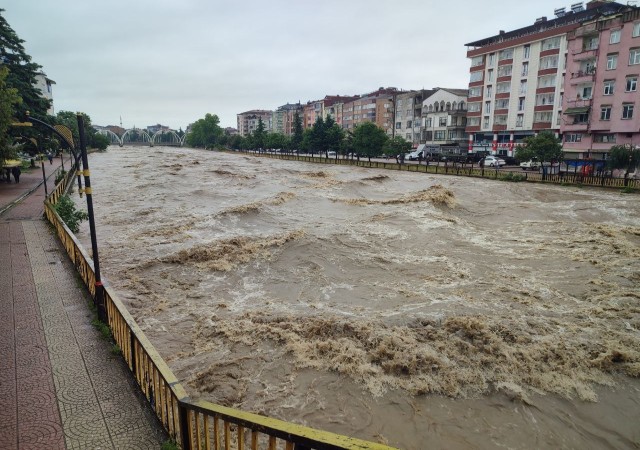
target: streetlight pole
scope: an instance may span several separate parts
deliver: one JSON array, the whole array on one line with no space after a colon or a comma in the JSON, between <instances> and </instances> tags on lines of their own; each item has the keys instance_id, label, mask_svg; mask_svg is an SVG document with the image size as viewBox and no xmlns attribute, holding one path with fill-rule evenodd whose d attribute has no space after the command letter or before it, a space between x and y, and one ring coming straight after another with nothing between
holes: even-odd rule
<instances>
[{"instance_id":1,"label":"streetlight pole","mask_svg":"<svg viewBox=\"0 0 640 450\"><path fill-rule=\"evenodd\" d=\"M95 279L95 302L97 307L100 320L107 322L107 313L104 298L104 287L101 279L97 241L96 234L94 213L90 175L86 146L83 117L81 113L77 113L77 118L80 142L81 157L83 168L82 175L83 173L85 184L84 193L86 194L87 208L89 222L92 251Z\"/></svg>"}]
</instances>

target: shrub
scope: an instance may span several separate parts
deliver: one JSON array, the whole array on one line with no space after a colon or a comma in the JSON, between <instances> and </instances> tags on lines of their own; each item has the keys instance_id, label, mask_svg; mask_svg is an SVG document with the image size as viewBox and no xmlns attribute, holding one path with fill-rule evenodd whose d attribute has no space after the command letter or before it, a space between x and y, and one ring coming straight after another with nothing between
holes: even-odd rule
<instances>
[{"instance_id":1,"label":"shrub","mask_svg":"<svg viewBox=\"0 0 640 450\"><path fill-rule=\"evenodd\" d=\"M503 175L502 180L506 181L517 182L521 182L526 180L526 178L524 175L515 173L513 172L507 172L507 173Z\"/></svg>"},{"instance_id":2,"label":"shrub","mask_svg":"<svg viewBox=\"0 0 640 450\"><path fill-rule=\"evenodd\" d=\"M74 202L66 195L65 196L61 196L55 206L55 210L73 233L75 233L79 230L79 226L82 221L88 219L88 215L83 211L77 211Z\"/></svg>"},{"instance_id":3,"label":"shrub","mask_svg":"<svg viewBox=\"0 0 640 450\"><path fill-rule=\"evenodd\" d=\"M56 174L55 181L54 185L56 185L56 187L65 176L67 172L63 169Z\"/></svg>"}]
</instances>

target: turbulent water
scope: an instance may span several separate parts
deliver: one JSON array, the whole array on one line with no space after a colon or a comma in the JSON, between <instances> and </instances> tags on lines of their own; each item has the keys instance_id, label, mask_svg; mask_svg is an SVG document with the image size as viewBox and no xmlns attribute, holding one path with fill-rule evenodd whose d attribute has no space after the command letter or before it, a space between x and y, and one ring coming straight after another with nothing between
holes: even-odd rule
<instances>
[{"instance_id":1,"label":"turbulent water","mask_svg":"<svg viewBox=\"0 0 640 450\"><path fill-rule=\"evenodd\" d=\"M605 191L282 161L252 156L171 148L111 147L107 153L90 155L102 271L192 396L328 430L409 449L436 448L638 448L640 442L640 202L637 196ZM86 223L80 236L89 249Z\"/></svg>"}]
</instances>

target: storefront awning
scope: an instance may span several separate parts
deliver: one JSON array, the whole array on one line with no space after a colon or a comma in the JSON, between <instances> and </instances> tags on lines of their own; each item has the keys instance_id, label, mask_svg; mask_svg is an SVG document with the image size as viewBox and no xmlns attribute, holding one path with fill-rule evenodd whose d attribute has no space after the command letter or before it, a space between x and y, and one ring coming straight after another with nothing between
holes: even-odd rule
<instances>
[{"instance_id":1,"label":"storefront awning","mask_svg":"<svg viewBox=\"0 0 640 450\"><path fill-rule=\"evenodd\" d=\"M563 113L569 115L574 115L586 113L589 111L589 107L575 107L571 108L567 108Z\"/></svg>"}]
</instances>

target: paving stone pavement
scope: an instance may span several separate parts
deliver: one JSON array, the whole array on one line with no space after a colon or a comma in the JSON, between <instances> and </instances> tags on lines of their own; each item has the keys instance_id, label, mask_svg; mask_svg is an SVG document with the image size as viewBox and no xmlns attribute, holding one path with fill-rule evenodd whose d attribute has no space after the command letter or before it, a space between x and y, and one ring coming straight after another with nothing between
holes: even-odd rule
<instances>
[{"instance_id":1,"label":"paving stone pavement","mask_svg":"<svg viewBox=\"0 0 640 450\"><path fill-rule=\"evenodd\" d=\"M32 194L0 217L0 402L0 449L158 449L167 438L120 356L112 353L111 348L91 323L94 316L88 307L89 297L52 230L41 217L43 197Z\"/></svg>"}]
</instances>

